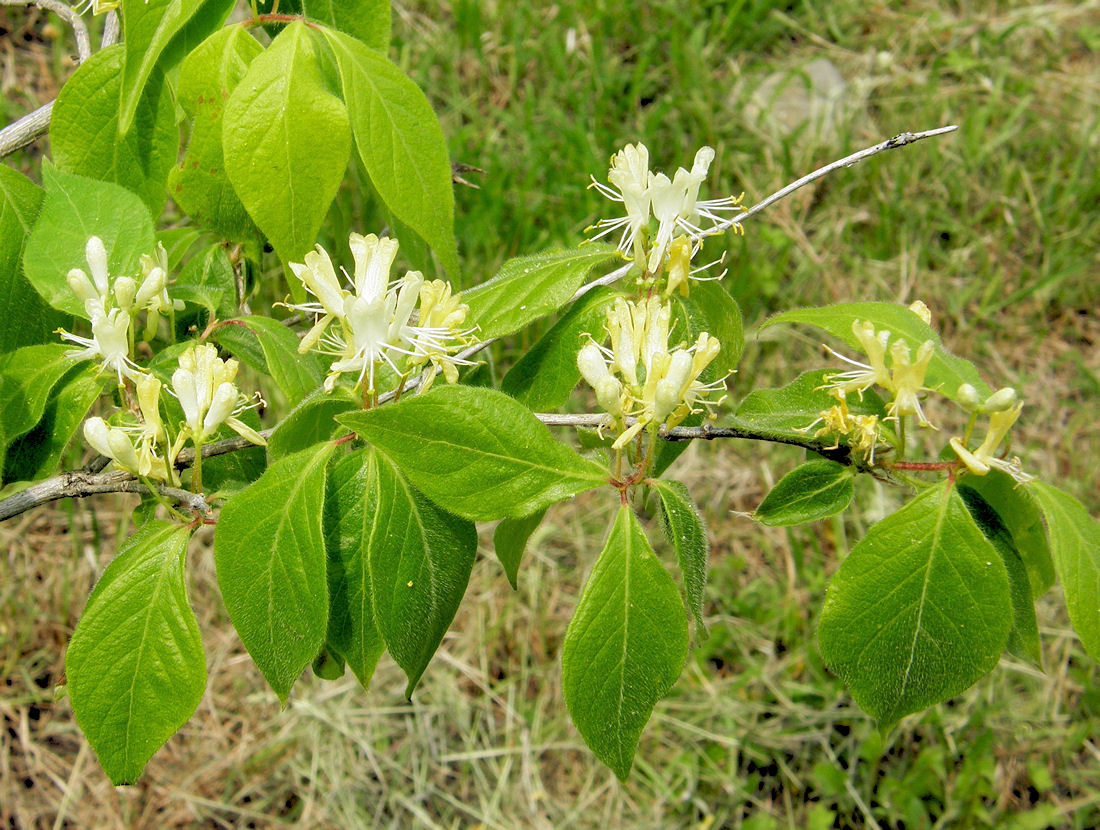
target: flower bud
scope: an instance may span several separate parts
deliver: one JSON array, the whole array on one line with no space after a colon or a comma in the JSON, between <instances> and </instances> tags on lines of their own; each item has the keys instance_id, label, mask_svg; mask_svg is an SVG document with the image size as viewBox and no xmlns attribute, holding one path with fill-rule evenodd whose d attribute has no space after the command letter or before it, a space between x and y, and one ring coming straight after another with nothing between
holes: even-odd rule
<instances>
[{"instance_id":1,"label":"flower bud","mask_svg":"<svg viewBox=\"0 0 1100 830\"><path fill-rule=\"evenodd\" d=\"M981 408L982 412L991 413L1002 412L1015 406L1018 400L1018 397L1015 389L1010 387L1004 387L999 390L989 397L984 403Z\"/></svg>"},{"instance_id":2,"label":"flower bud","mask_svg":"<svg viewBox=\"0 0 1100 830\"><path fill-rule=\"evenodd\" d=\"M137 292L136 282L131 277L120 277L115 280L113 289L117 305L125 312L129 313L134 304L135 296ZM139 306L143 304L139 302Z\"/></svg>"},{"instance_id":3,"label":"flower bud","mask_svg":"<svg viewBox=\"0 0 1100 830\"><path fill-rule=\"evenodd\" d=\"M984 404L984 401L974 386L968 383L964 383L959 386L956 394L958 401L967 412L976 412L980 410Z\"/></svg>"}]
</instances>

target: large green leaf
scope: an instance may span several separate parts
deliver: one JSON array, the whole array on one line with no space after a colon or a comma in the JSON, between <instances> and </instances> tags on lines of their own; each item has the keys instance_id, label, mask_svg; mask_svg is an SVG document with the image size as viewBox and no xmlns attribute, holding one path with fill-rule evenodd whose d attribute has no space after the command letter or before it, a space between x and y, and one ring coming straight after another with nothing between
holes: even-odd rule
<instances>
[{"instance_id":1,"label":"large green leaf","mask_svg":"<svg viewBox=\"0 0 1100 830\"><path fill-rule=\"evenodd\" d=\"M325 543L322 524L325 484L325 467L333 447L326 443L274 462L256 482L227 501L220 515L215 536L215 557L219 586L231 619L250 655L284 704L296 679L318 654L326 638L328 607Z\"/></svg>"},{"instance_id":2,"label":"large green leaf","mask_svg":"<svg viewBox=\"0 0 1100 830\"><path fill-rule=\"evenodd\" d=\"M255 237L258 231L230 183L225 167L223 140L224 111L229 94L234 91L251 63L264 49L243 27L227 25L197 47L184 61L180 70L178 97L181 106L193 121L186 157L170 172L169 191L180 208L200 224L234 241Z\"/></svg>"},{"instance_id":3,"label":"large green leaf","mask_svg":"<svg viewBox=\"0 0 1100 830\"><path fill-rule=\"evenodd\" d=\"M269 374L293 407L320 386L322 374L318 360L313 353L299 354L298 349L299 340L289 328L270 318L259 316L251 316L237 320L256 335L265 358Z\"/></svg>"},{"instance_id":4,"label":"large green leaf","mask_svg":"<svg viewBox=\"0 0 1100 830\"><path fill-rule=\"evenodd\" d=\"M616 294L611 288L599 288L589 292L574 304L560 320L528 350L504 377L501 384L502 390L535 411L548 411L562 406L572 393L581 377L577 364L577 355L585 340L582 335L588 333L598 340L603 340L606 310L614 301Z\"/></svg>"},{"instance_id":5,"label":"large green leaf","mask_svg":"<svg viewBox=\"0 0 1100 830\"><path fill-rule=\"evenodd\" d=\"M298 13L355 37L370 47L384 53L389 47L391 23L391 0L280 0L279 9L281 13ZM270 11L273 5L272 0L263 0L259 5L261 11Z\"/></svg>"},{"instance_id":6,"label":"large green leaf","mask_svg":"<svg viewBox=\"0 0 1100 830\"><path fill-rule=\"evenodd\" d=\"M568 302L592 270L620 258L618 250L609 245L592 244L572 249L555 250L508 260L494 278L463 292L463 300L470 306L468 320L479 328L479 336L484 339L498 337L518 331L537 319L558 310Z\"/></svg>"},{"instance_id":7,"label":"large green leaf","mask_svg":"<svg viewBox=\"0 0 1100 830\"><path fill-rule=\"evenodd\" d=\"M976 523L1000 555L1008 572L1013 613L1013 624L1007 646L1010 652L1041 666L1041 649L1035 609L1026 568L1009 530L993 507L975 489L961 484L958 489L959 494Z\"/></svg>"},{"instance_id":8,"label":"large green leaf","mask_svg":"<svg viewBox=\"0 0 1100 830\"><path fill-rule=\"evenodd\" d=\"M681 571L687 603L695 619L698 633L706 637L706 629L703 614L709 555L709 546L706 529L701 516L686 486L679 481L657 480L653 482L661 501L662 525L666 537L675 550Z\"/></svg>"},{"instance_id":9,"label":"large green leaf","mask_svg":"<svg viewBox=\"0 0 1100 830\"><path fill-rule=\"evenodd\" d=\"M382 634L389 652L408 677L406 696L410 696L452 621L466 589L477 549L477 534L474 524L444 511L411 486L387 458L379 452L374 464L373 494L365 543L369 556L369 566L375 622Z\"/></svg>"},{"instance_id":10,"label":"large green leaf","mask_svg":"<svg viewBox=\"0 0 1100 830\"><path fill-rule=\"evenodd\" d=\"M153 754L189 719L200 701L206 684L206 670L200 631L188 601L185 577L185 558L190 529L155 520L141 527L121 547L93 591L73 635L65 659L67 686L75 718L114 785L134 783Z\"/></svg>"},{"instance_id":11,"label":"large green leaf","mask_svg":"<svg viewBox=\"0 0 1100 830\"><path fill-rule=\"evenodd\" d=\"M369 450L359 450L340 459L330 469L326 486L325 527L328 556L328 579L330 610L327 639L330 646L344 658L364 688L368 687L377 662L385 650L385 642L375 622L370 569L370 544L377 521L378 486L375 454Z\"/></svg>"},{"instance_id":12,"label":"large green leaf","mask_svg":"<svg viewBox=\"0 0 1100 830\"><path fill-rule=\"evenodd\" d=\"M223 244L215 244L202 253L191 258L171 287L171 297L205 307L211 316L232 316L236 306L235 299L236 290L234 269Z\"/></svg>"},{"instance_id":13,"label":"large green leaf","mask_svg":"<svg viewBox=\"0 0 1100 830\"><path fill-rule=\"evenodd\" d=\"M1032 596L1038 597L1048 590L1055 582L1055 572L1046 532L1040 512L1029 488L1020 486L1010 475L994 468L984 476L968 475L964 479L966 486L976 491L987 504L993 509L1012 537L1013 543L1027 570Z\"/></svg>"},{"instance_id":14,"label":"large green leaf","mask_svg":"<svg viewBox=\"0 0 1100 830\"><path fill-rule=\"evenodd\" d=\"M532 534L542 521L545 515L546 510L539 510L527 516L516 518L507 518L501 521L495 529L493 538L494 550L504 569L509 582L514 590L518 590L518 571L526 545Z\"/></svg>"},{"instance_id":15,"label":"large green leaf","mask_svg":"<svg viewBox=\"0 0 1100 830\"><path fill-rule=\"evenodd\" d=\"M607 483L608 471L556 441L530 411L501 392L485 388L441 385L426 395L406 398L399 403L364 412L349 413L336 418L389 456L411 482L432 500L460 516L476 521L525 516L572 495Z\"/></svg>"},{"instance_id":16,"label":"large green leaf","mask_svg":"<svg viewBox=\"0 0 1100 830\"><path fill-rule=\"evenodd\" d=\"M51 390L41 418L33 429L8 444L2 478L4 482L33 480L53 473L69 443L80 428L87 413L102 392L102 381L97 378L98 367L86 363L73 366Z\"/></svg>"},{"instance_id":17,"label":"large green leaf","mask_svg":"<svg viewBox=\"0 0 1100 830\"><path fill-rule=\"evenodd\" d=\"M779 323L803 323L818 327L841 339L855 349L861 348L852 331L854 321L872 321L878 330L886 329L892 333L891 342L898 338L904 340L914 352L925 340L934 342L934 351L928 366L925 383L950 399L956 399L959 386L964 383L972 384L982 395L988 395L991 391L981 378L975 366L968 361L952 354L945 349L937 332L905 306L879 302L856 302L813 308L797 309L779 314L766 321L760 329Z\"/></svg>"},{"instance_id":18,"label":"large green leaf","mask_svg":"<svg viewBox=\"0 0 1100 830\"><path fill-rule=\"evenodd\" d=\"M826 663L846 683L857 703L887 728L903 716L942 701L965 690L994 667L1006 645L1012 625L1012 609L1008 576L1001 557L977 526L950 481L927 490L892 515L876 524L849 554L830 583L818 629L819 648Z\"/></svg>"},{"instance_id":19,"label":"large green leaf","mask_svg":"<svg viewBox=\"0 0 1100 830\"><path fill-rule=\"evenodd\" d=\"M851 501L854 494L854 469L826 460L814 460L801 465L784 476L771 490L755 511L754 517L763 524L775 526L794 525L814 521L834 515L845 509Z\"/></svg>"},{"instance_id":20,"label":"large green leaf","mask_svg":"<svg viewBox=\"0 0 1100 830\"><path fill-rule=\"evenodd\" d=\"M44 160L43 174L46 193L41 212L28 239L23 259L25 274L41 296L54 308L88 319L83 303L73 294L65 278L71 268L89 269L86 259L86 245L90 236L99 236L107 250L109 271L112 277L139 273L139 259L142 254L152 254L154 249L152 217L139 196L119 185L60 171Z\"/></svg>"},{"instance_id":21,"label":"large green leaf","mask_svg":"<svg viewBox=\"0 0 1100 830\"><path fill-rule=\"evenodd\" d=\"M60 379L73 368L74 363L64 356L70 349L59 343L23 347L15 351L0 355L0 423L8 440L12 440L26 433L38 423L44 413L51 390Z\"/></svg>"},{"instance_id":22,"label":"large green leaf","mask_svg":"<svg viewBox=\"0 0 1100 830\"><path fill-rule=\"evenodd\" d=\"M263 53L255 58L225 104L222 140L226 170L233 187L247 211L284 261L299 260L315 243L320 227L342 180L350 154L351 136L346 106L325 88L314 42L304 24L296 21L283 30Z\"/></svg>"},{"instance_id":23,"label":"large green leaf","mask_svg":"<svg viewBox=\"0 0 1100 830\"><path fill-rule=\"evenodd\" d=\"M562 681L565 700L572 719L588 746L623 781L631 769L639 737L654 707L678 679L686 660L688 645L687 622L677 587L649 546L645 533L628 506L621 506L606 543L584 587L562 647Z\"/></svg>"},{"instance_id":24,"label":"large green leaf","mask_svg":"<svg viewBox=\"0 0 1100 830\"><path fill-rule=\"evenodd\" d=\"M175 122L173 103L161 73L154 73L138 100L132 123L124 135L119 128L119 108L125 47L119 44L93 54L68 80L58 96L50 122L50 139L54 162L59 169L122 185L138 194L154 215L159 214L166 201L166 181L177 156L180 134Z\"/></svg>"},{"instance_id":25,"label":"large green leaf","mask_svg":"<svg viewBox=\"0 0 1100 830\"><path fill-rule=\"evenodd\" d=\"M123 0L123 45L125 49L125 62L122 70L121 97L119 105L118 126L119 135L127 133L135 119L141 97L162 52L172 39L207 0Z\"/></svg>"},{"instance_id":26,"label":"large green leaf","mask_svg":"<svg viewBox=\"0 0 1100 830\"><path fill-rule=\"evenodd\" d=\"M395 65L383 55L356 39L339 31L323 28L321 32L335 55L357 149L377 193L397 218L410 227L429 244L452 279L456 280L459 273L457 250L453 227L453 197L451 171L446 142L440 124L423 92Z\"/></svg>"},{"instance_id":27,"label":"large green leaf","mask_svg":"<svg viewBox=\"0 0 1100 830\"><path fill-rule=\"evenodd\" d=\"M48 307L24 275L22 268L23 251L33 224L40 211L45 192L19 172L0 164L0 318L6 322L0 328L0 355L23 346L42 343L53 339L52 332L64 322L65 318Z\"/></svg>"},{"instance_id":28,"label":"large green leaf","mask_svg":"<svg viewBox=\"0 0 1100 830\"><path fill-rule=\"evenodd\" d=\"M1070 619L1085 649L1094 660L1100 661L1100 524L1090 516L1082 504L1072 496L1045 482L1035 481L1028 484L1028 489L1038 505L1047 526L1054 566L1062 586Z\"/></svg>"}]
</instances>

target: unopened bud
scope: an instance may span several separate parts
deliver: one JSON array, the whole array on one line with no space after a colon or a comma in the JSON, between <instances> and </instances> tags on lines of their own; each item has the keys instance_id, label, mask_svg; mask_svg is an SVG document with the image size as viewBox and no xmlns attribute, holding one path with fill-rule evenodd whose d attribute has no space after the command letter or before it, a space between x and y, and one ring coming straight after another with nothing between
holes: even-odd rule
<instances>
[{"instance_id":1,"label":"unopened bud","mask_svg":"<svg viewBox=\"0 0 1100 830\"><path fill-rule=\"evenodd\" d=\"M133 306L137 288L136 282L131 277L120 277L115 280L114 287L114 293L117 304L123 311L129 313Z\"/></svg>"},{"instance_id":2,"label":"unopened bud","mask_svg":"<svg viewBox=\"0 0 1100 830\"><path fill-rule=\"evenodd\" d=\"M958 401L963 408L969 412L976 412L980 410L985 402L975 387L968 383L963 383L958 388L956 395Z\"/></svg>"},{"instance_id":3,"label":"unopened bud","mask_svg":"<svg viewBox=\"0 0 1100 830\"><path fill-rule=\"evenodd\" d=\"M1015 389L1010 387L1004 387L996 392L987 399L981 408L982 412L991 413L1001 412L1012 407L1017 403L1018 397Z\"/></svg>"}]
</instances>

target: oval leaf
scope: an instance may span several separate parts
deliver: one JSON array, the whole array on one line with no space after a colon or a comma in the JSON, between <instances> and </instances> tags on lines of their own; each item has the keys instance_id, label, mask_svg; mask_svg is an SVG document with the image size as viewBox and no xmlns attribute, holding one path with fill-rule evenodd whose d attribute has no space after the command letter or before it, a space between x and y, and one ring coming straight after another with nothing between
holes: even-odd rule
<instances>
[{"instance_id":1,"label":"oval leaf","mask_svg":"<svg viewBox=\"0 0 1100 830\"><path fill-rule=\"evenodd\" d=\"M1012 624L1008 576L999 554L978 528L954 488L947 482L921 494L895 513L875 525L853 549L829 584L818 630L820 652L827 665L845 682L857 703L885 727L893 726L901 717L947 699L965 690L994 667L1006 645Z\"/></svg>"},{"instance_id":2,"label":"oval leaf","mask_svg":"<svg viewBox=\"0 0 1100 830\"><path fill-rule=\"evenodd\" d=\"M482 339L495 338L518 331L537 319L558 310L569 301L592 269L622 258L613 246L594 243L577 248L545 252L509 260L492 279L463 292L463 300L469 307L468 321L480 328L479 335Z\"/></svg>"},{"instance_id":3,"label":"oval leaf","mask_svg":"<svg viewBox=\"0 0 1100 830\"><path fill-rule=\"evenodd\" d=\"M318 654L325 640L328 610L325 546L322 525L326 464L333 448L329 443L284 458L271 465L257 481L227 501L218 520L214 546L218 582L230 617L251 657L284 704L295 681Z\"/></svg>"},{"instance_id":4,"label":"oval leaf","mask_svg":"<svg viewBox=\"0 0 1100 830\"><path fill-rule=\"evenodd\" d=\"M185 579L185 556L190 530L163 522L148 522L125 542L93 590L66 653L65 669L74 716L114 785L135 782L154 752L190 718L202 697L206 681L206 667L198 625L188 601Z\"/></svg>"},{"instance_id":5,"label":"oval leaf","mask_svg":"<svg viewBox=\"0 0 1100 830\"><path fill-rule=\"evenodd\" d=\"M507 518L500 522L494 532L493 542L495 552L504 569L510 585L514 590L518 590L518 572L524 550L530 537L545 517L545 510L540 510L527 516L513 519Z\"/></svg>"},{"instance_id":6,"label":"oval leaf","mask_svg":"<svg viewBox=\"0 0 1100 830\"><path fill-rule=\"evenodd\" d=\"M351 139L347 108L325 89L313 41L302 22L293 23L280 33L266 50L253 61L225 104L222 140L227 175L243 205L284 261L298 260L314 246L319 229L342 180L350 154Z\"/></svg>"},{"instance_id":7,"label":"oval leaf","mask_svg":"<svg viewBox=\"0 0 1100 830\"><path fill-rule=\"evenodd\" d=\"M119 185L60 171L44 160L43 174L46 193L41 212L28 239L23 261L26 275L40 295L55 308L88 320L84 306L68 286L66 276L73 267L87 272L86 247L88 239L93 235L101 238L108 253L108 269L111 276L132 275L139 272L139 259L142 254L152 254L155 243L150 213L139 196Z\"/></svg>"},{"instance_id":8,"label":"oval leaf","mask_svg":"<svg viewBox=\"0 0 1100 830\"><path fill-rule=\"evenodd\" d=\"M252 316L233 321L244 325L256 335L264 355L267 368L276 384L292 406L297 404L320 386L322 377L319 362L313 353L299 354L298 349L299 340L289 328L270 318L258 316Z\"/></svg>"},{"instance_id":9,"label":"oval leaf","mask_svg":"<svg viewBox=\"0 0 1100 830\"><path fill-rule=\"evenodd\" d=\"M410 227L428 243L454 282L459 272L457 250L453 228L453 196L450 161L442 128L424 93L395 65L384 56L353 37L330 29L321 29L335 56L357 149L376 191L397 219Z\"/></svg>"},{"instance_id":10,"label":"oval leaf","mask_svg":"<svg viewBox=\"0 0 1100 830\"><path fill-rule=\"evenodd\" d=\"M439 508L411 486L384 455L378 453L374 465L373 496L366 539L375 620L391 655L408 677L406 696L410 696L452 621L466 589L477 549L477 533L474 525Z\"/></svg>"},{"instance_id":11,"label":"oval leaf","mask_svg":"<svg viewBox=\"0 0 1100 830\"><path fill-rule=\"evenodd\" d=\"M1053 562L1064 592L1066 604L1072 624L1088 654L1095 660L1100 661L1100 523L1093 519L1077 499L1047 483L1036 481L1028 484L1028 490L1035 499L1047 525Z\"/></svg>"},{"instance_id":12,"label":"oval leaf","mask_svg":"<svg viewBox=\"0 0 1100 830\"><path fill-rule=\"evenodd\" d=\"M675 550L680 567L689 607L696 621L698 633L706 637L706 627L703 618L704 597L707 577L709 550L706 528L686 486L678 481L657 480L653 482L661 501L662 513L662 526L666 537Z\"/></svg>"},{"instance_id":13,"label":"oval leaf","mask_svg":"<svg viewBox=\"0 0 1100 830\"><path fill-rule=\"evenodd\" d=\"M589 748L623 781L629 774L639 738L656 702L664 696L679 677L687 658L688 628L678 590L649 545L643 530L627 505L620 509L604 547L587 581L562 645L562 687L570 716Z\"/></svg>"},{"instance_id":14,"label":"oval leaf","mask_svg":"<svg viewBox=\"0 0 1100 830\"><path fill-rule=\"evenodd\" d=\"M0 316L5 322L0 329L0 354L9 352L22 346L43 343L56 339L53 332L66 322L64 317L48 307L23 273L22 260L24 248L35 220L40 211L45 192L26 177L5 165L0 165Z\"/></svg>"},{"instance_id":15,"label":"oval leaf","mask_svg":"<svg viewBox=\"0 0 1100 830\"><path fill-rule=\"evenodd\" d=\"M166 201L166 181L177 157L179 137L172 100L160 73L154 76L137 102L133 123L123 136L119 129L119 104L125 47L119 44L93 54L67 81L57 99L50 122L50 140L54 161L60 169L119 184L139 194L153 214L159 214Z\"/></svg>"},{"instance_id":16,"label":"oval leaf","mask_svg":"<svg viewBox=\"0 0 1100 830\"><path fill-rule=\"evenodd\" d=\"M328 577L330 612L327 637L329 646L339 653L350 667L363 687L367 688L378 661L385 650L385 642L375 623L369 562L371 537L376 522L377 490L376 457L370 450L358 450L333 463L326 482L325 529L328 557Z\"/></svg>"},{"instance_id":17,"label":"oval leaf","mask_svg":"<svg viewBox=\"0 0 1100 830\"><path fill-rule=\"evenodd\" d=\"M251 63L264 49L243 27L227 25L201 44L184 61L180 69L178 101L193 121L190 138L184 160L171 171L168 188L179 207L202 225L234 241L241 241L257 236L257 230L229 181L225 168L223 141L224 110L228 96L235 89Z\"/></svg>"},{"instance_id":18,"label":"oval leaf","mask_svg":"<svg viewBox=\"0 0 1100 830\"><path fill-rule=\"evenodd\" d=\"M771 526L785 526L814 521L837 514L847 507L854 495L854 472L852 468L826 460L816 460L801 465L784 476L771 490L757 509L753 517L762 523Z\"/></svg>"},{"instance_id":19,"label":"oval leaf","mask_svg":"<svg viewBox=\"0 0 1100 830\"><path fill-rule=\"evenodd\" d=\"M447 386L434 388L429 394L404 399L395 405L340 416L336 418L387 454L417 488L461 517L479 521L524 516L580 492L606 484L609 476L605 468L584 458L556 440L529 410L504 394L484 387Z\"/></svg>"}]
</instances>

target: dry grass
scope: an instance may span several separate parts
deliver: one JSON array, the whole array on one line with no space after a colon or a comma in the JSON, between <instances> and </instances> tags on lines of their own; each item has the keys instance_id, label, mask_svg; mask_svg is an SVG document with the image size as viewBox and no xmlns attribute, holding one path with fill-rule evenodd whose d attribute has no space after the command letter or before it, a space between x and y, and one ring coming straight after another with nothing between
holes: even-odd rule
<instances>
[{"instance_id":1,"label":"dry grass","mask_svg":"<svg viewBox=\"0 0 1100 830\"><path fill-rule=\"evenodd\" d=\"M191 592L205 640L210 680L196 717L153 759L136 787L112 788L74 725L67 700L54 700L67 642L90 589L124 529L131 501L106 499L45 510L0 526L0 714L0 826L12 828L341 827L768 827L1095 826L1100 821L1098 672L1069 631L1057 589L1038 603L1046 672L1009 660L959 699L908 719L884 740L821 665L811 638L824 586L844 550L898 495L866 482L847 520L787 531L760 527L742 517L797 458L785 450L734 443L690 448L675 469L699 500L713 541L707 641L698 644L684 676L644 733L634 774L622 785L587 752L563 712L558 654L568 619L609 520L607 500L595 495L556 507L535 537L513 594L485 542L463 608L410 705L403 701L404 676L385 657L367 693L349 678L329 683L306 676L283 711L236 639L218 597L208 537L195 540L190 553ZM565 158L597 173L614 141L661 136L661 164L682 161L679 147L710 140L726 160L720 175L759 197L815 165L901 129L963 121L957 139L888 155L782 203L738 246L729 279L753 327L778 306L852 299L926 299L951 349L973 358L993 383L1019 387L1029 404L1018 447L1029 469L1079 494L1097 514L1096 460L1100 455L1100 333L1095 170L1072 165L1094 153L1100 81L1097 3L929 3L809 4L779 19L782 35L755 52L683 33L650 32L631 54L627 41L645 21L626 21L618 42L594 22L568 2L509 27L502 7L476 21L488 34L448 44L476 4L453 2L442 11L403 5L396 26L424 37L401 52L444 110L456 157L491 169L482 191L463 193L464 253L491 272L500 258L574 235L599 208L540 160ZM851 81L852 106L838 138L787 140L741 118L742 108L762 74L824 55ZM27 47L6 39L0 51L11 110L47 99L65 71L59 49L32 39ZM819 354L813 336L754 341L752 335L734 394L791 377ZM579 118L589 95L599 108L647 91L651 82L685 100L676 106ZM539 211L565 213L569 198L579 200L571 218L553 224ZM579 51L558 54L572 25ZM703 3L698 19L720 13Z\"/></svg>"}]
</instances>

